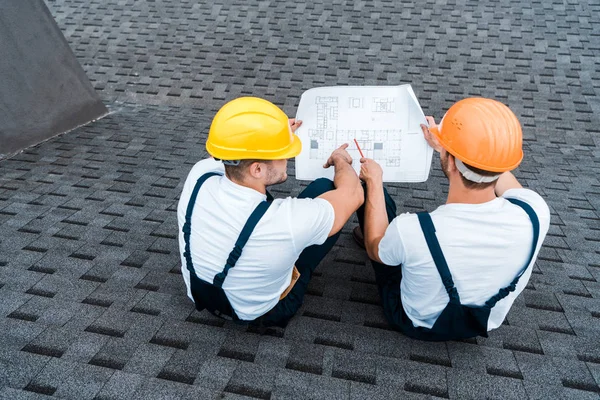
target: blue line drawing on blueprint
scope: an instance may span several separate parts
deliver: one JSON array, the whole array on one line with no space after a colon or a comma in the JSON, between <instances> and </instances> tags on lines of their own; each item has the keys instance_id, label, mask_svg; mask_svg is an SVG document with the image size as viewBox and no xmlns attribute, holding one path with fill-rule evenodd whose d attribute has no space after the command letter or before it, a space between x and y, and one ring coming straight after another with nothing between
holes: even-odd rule
<instances>
[{"instance_id":1,"label":"blue line drawing on blueprint","mask_svg":"<svg viewBox=\"0 0 600 400\"><path fill-rule=\"evenodd\" d=\"M400 167L402 140L401 129L380 129L368 130L338 129L339 101L338 97L325 97L317 96L315 100L317 112L317 120L316 129L309 129L308 134L310 141L309 159L325 159L342 143L351 143L356 138L365 156L371 158L388 167ZM395 98L372 98L372 111L389 113L395 111ZM364 108L364 98L350 97L348 101L349 108L354 109Z\"/></svg>"},{"instance_id":2,"label":"blue line drawing on blueprint","mask_svg":"<svg viewBox=\"0 0 600 400\"><path fill-rule=\"evenodd\" d=\"M326 158L337 148L336 143L338 120L339 111L338 106L338 97L324 97L318 96L315 100L317 112L317 118L316 129L309 129L308 133L311 140L310 152L309 157L312 159L319 159Z\"/></svg>"},{"instance_id":3,"label":"blue line drawing on blueprint","mask_svg":"<svg viewBox=\"0 0 600 400\"><path fill-rule=\"evenodd\" d=\"M349 103L348 106L349 109L362 109L364 105L364 98L360 97L349 97L348 102Z\"/></svg>"},{"instance_id":4,"label":"blue line drawing on blueprint","mask_svg":"<svg viewBox=\"0 0 600 400\"><path fill-rule=\"evenodd\" d=\"M393 113L396 111L395 100L394 98L374 98L373 100L372 111L375 112L389 113Z\"/></svg>"}]
</instances>

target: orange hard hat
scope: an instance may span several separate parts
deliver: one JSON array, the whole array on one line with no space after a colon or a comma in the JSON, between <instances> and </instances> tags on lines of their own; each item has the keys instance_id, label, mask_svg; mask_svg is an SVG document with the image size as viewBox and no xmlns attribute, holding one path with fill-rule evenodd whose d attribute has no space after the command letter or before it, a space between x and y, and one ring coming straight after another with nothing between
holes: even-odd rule
<instances>
[{"instance_id":1,"label":"orange hard hat","mask_svg":"<svg viewBox=\"0 0 600 400\"><path fill-rule=\"evenodd\" d=\"M503 172L512 170L518 166L523 159L522 142L522 131L520 123L514 113L505 105L495 100L484 98L467 98L456 103L447 111L439 126L430 127L430 131L435 135L443 148L462 162L485 171L496 172Z\"/></svg>"}]
</instances>

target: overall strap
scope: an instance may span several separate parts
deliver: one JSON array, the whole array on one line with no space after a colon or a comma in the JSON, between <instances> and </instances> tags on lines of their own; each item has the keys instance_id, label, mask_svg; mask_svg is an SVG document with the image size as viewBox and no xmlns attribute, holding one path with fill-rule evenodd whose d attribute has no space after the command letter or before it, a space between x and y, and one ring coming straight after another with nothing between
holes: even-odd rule
<instances>
[{"instance_id":1,"label":"overall strap","mask_svg":"<svg viewBox=\"0 0 600 400\"><path fill-rule=\"evenodd\" d=\"M523 209L529 217L533 226L533 243L528 260L525 265L513 281L507 287L503 288L494 296L487 301L485 305L490 308L494 307L496 303L506 297L511 292L515 290L520 278L528 268L534 256L538 243L540 230L539 219L531 206L525 202L521 200L511 198L507 198L507 200Z\"/></svg>"},{"instance_id":2,"label":"overall strap","mask_svg":"<svg viewBox=\"0 0 600 400\"><path fill-rule=\"evenodd\" d=\"M248 219L241 232L237 240L233 249L230 253L223 271L215 276L213 280L213 284L218 287L222 287L224 281L230 269L233 268L241 255L242 251L254 229L260 220L266 212L272 203L271 202L263 201L257 206Z\"/></svg>"},{"instance_id":3,"label":"overall strap","mask_svg":"<svg viewBox=\"0 0 600 400\"><path fill-rule=\"evenodd\" d=\"M441 279L448 294L450 303L460 304L460 299L456 289L444 255L439 244L439 242L435 233L435 227L428 212L417 212L418 219L429 249Z\"/></svg>"},{"instance_id":4,"label":"overall strap","mask_svg":"<svg viewBox=\"0 0 600 400\"><path fill-rule=\"evenodd\" d=\"M184 234L184 238L185 246L184 255L186 262L186 267L191 275L197 277L193 265L190 249L191 221L193 211L196 201L198 193L201 187L205 181L209 178L213 176L220 176L221 174L213 172L209 172L201 176L197 181L192 192L190 199L188 203L185 218L185 222L182 230Z\"/></svg>"}]
</instances>

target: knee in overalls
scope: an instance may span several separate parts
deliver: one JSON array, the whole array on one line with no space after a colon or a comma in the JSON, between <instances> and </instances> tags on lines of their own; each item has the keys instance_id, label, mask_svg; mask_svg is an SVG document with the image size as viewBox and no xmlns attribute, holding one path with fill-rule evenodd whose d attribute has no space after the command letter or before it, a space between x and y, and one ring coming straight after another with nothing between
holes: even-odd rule
<instances>
[{"instance_id":1,"label":"knee in overalls","mask_svg":"<svg viewBox=\"0 0 600 400\"><path fill-rule=\"evenodd\" d=\"M314 181L310 183L307 189L310 188L311 194L316 193L315 197L327 192L335 189L333 181L329 179L325 178L319 178Z\"/></svg>"}]
</instances>

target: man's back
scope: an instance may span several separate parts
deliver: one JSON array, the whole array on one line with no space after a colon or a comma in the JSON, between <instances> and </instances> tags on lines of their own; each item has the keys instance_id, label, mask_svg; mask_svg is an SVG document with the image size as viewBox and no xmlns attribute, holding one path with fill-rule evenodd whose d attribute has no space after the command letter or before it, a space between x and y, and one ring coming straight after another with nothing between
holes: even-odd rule
<instances>
[{"instance_id":1,"label":"man's back","mask_svg":"<svg viewBox=\"0 0 600 400\"><path fill-rule=\"evenodd\" d=\"M274 200L249 239L235 267L230 270L224 283L223 288L233 308L241 319L252 320L262 315L277 303L281 294L289 286L294 263L304 248L314 244L322 244L327 238L333 224L334 215L332 206L324 199L302 199L288 198ZM257 205L267 199L265 195L250 188L236 184L223 175L209 178L201 188L192 214L191 225L190 247L196 273L200 279L212 283L214 276L223 271L227 259L243 226ZM182 192L178 208L180 250L185 248L182 229L190 196L197 179L209 171L224 174L223 164L212 159L207 159L197 163L189 174ZM185 267L186 263L182 253L182 273L188 289L188 295L191 299L189 272Z\"/></svg>"},{"instance_id":2,"label":"man's back","mask_svg":"<svg viewBox=\"0 0 600 400\"><path fill-rule=\"evenodd\" d=\"M550 217L547 205L539 195L529 189L513 189L504 193L503 197L481 204L451 203L440 207L431 213L437 236L462 303L466 305L482 305L500 289L508 285L523 268L531 250L533 235L532 223L523 209L509 202L504 198L514 198L522 200L532 206L540 221L540 234L536 256L548 230ZM448 302L448 297L421 230L416 214L402 214L391 223L379 246L379 258L388 265L402 264L401 298L404 309L414 325L431 328ZM526 285L531 273L531 266L520 280L517 289L493 308L488 323L488 330L496 328L502 323L514 300Z\"/></svg>"}]
</instances>

